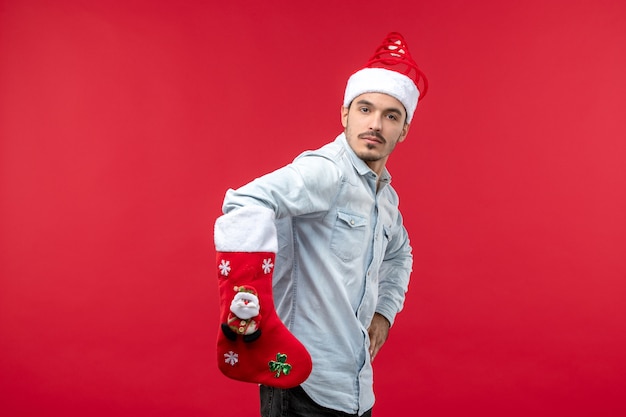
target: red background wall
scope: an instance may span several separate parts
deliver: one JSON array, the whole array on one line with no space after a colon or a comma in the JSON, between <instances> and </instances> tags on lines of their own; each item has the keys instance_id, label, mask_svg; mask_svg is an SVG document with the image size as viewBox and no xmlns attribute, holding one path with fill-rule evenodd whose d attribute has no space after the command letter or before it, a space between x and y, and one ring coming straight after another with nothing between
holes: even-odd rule
<instances>
[{"instance_id":1,"label":"red background wall","mask_svg":"<svg viewBox=\"0 0 626 417\"><path fill-rule=\"evenodd\" d=\"M415 251L415 267L407 304L376 364L377 416L406 412L421 416L616 416L625 414L626 362L626 163L626 6L620 0L503 2L494 0L295 2L36 1L2 0L0 8L0 408L6 416L172 416L258 416L256 386L228 380L216 371L214 349L218 314L212 230L225 191L290 161L301 151L329 142L340 130L339 108L346 78L364 62L389 30L401 31L431 83L431 91L419 107L409 138L395 151L390 166Z\"/></svg>"}]
</instances>

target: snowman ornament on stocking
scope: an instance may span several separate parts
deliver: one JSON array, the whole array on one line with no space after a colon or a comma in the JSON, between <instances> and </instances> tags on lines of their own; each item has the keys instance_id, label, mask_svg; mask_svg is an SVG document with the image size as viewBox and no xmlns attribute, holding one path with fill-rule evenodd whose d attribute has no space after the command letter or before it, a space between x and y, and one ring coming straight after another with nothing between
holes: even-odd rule
<instances>
[{"instance_id":1,"label":"snowman ornament on stocking","mask_svg":"<svg viewBox=\"0 0 626 417\"><path fill-rule=\"evenodd\" d=\"M273 298L272 281L277 243L274 214L271 210L258 206L247 206L223 215L216 220L214 234L217 259L217 273L220 296L220 327L217 340L217 355L218 367L223 374L232 379L282 388L290 388L301 384L311 372L312 364L310 356L306 349L284 325L275 311Z\"/></svg>"}]
</instances>

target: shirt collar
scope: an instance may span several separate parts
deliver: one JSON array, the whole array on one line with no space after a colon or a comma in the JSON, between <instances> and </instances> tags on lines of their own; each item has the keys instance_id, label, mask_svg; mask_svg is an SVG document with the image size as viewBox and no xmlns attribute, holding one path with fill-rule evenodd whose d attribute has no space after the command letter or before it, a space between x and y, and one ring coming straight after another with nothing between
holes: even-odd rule
<instances>
[{"instance_id":1,"label":"shirt collar","mask_svg":"<svg viewBox=\"0 0 626 417\"><path fill-rule=\"evenodd\" d=\"M335 139L340 142L346 150L349 156L352 163L359 175L363 176L372 173L376 175L363 160L359 158L353 150L348 143L346 138L345 133L342 133ZM383 184L387 184L391 182L391 176L389 172L385 166L379 180Z\"/></svg>"}]
</instances>

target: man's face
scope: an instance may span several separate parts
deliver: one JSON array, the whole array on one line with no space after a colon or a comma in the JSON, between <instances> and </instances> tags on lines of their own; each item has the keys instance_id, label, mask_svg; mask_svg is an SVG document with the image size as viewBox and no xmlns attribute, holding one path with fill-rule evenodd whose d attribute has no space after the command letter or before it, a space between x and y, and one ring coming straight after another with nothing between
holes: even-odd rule
<instances>
[{"instance_id":1,"label":"man's face","mask_svg":"<svg viewBox=\"0 0 626 417\"><path fill-rule=\"evenodd\" d=\"M405 123L406 117L406 112L401 102L391 96L380 93L365 93L355 98L349 108L341 107L342 121L348 143L355 153L375 172L380 175L389 156L398 142L402 142L408 133L409 125Z\"/></svg>"}]
</instances>

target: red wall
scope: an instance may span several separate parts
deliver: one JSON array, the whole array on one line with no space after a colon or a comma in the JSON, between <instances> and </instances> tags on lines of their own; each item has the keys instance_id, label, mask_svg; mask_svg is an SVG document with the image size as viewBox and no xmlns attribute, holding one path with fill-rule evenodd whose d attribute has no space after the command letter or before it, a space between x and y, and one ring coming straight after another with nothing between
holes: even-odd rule
<instances>
[{"instance_id":1,"label":"red wall","mask_svg":"<svg viewBox=\"0 0 626 417\"><path fill-rule=\"evenodd\" d=\"M407 412L420 416L617 416L626 413L623 393L626 388L626 121L626 5L619 0L437 1L248 2L84 1L1 1L0 7L0 408L6 416L258 416L257 387L228 380L217 371L214 355L218 313L212 229L225 191L290 161L298 152L331 141L341 128L339 110L345 82L390 30L401 31L432 85L428 95L420 105L409 137L393 154L390 166L416 254L414 272L406 307L376 363L377 417Z\"/></svg>"}]
</instances>

